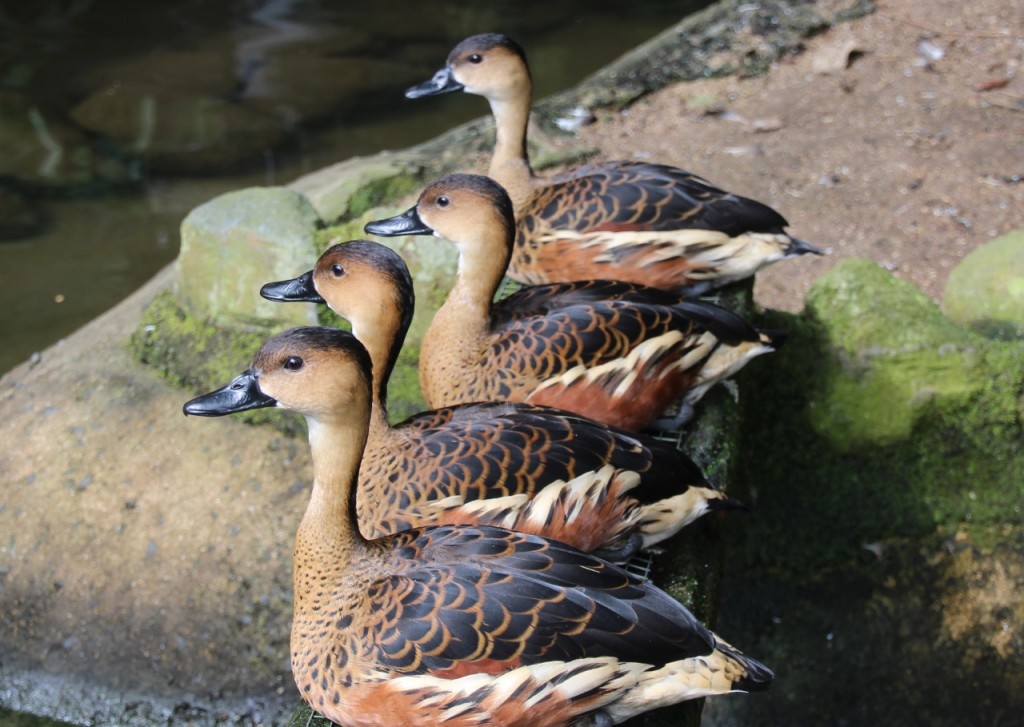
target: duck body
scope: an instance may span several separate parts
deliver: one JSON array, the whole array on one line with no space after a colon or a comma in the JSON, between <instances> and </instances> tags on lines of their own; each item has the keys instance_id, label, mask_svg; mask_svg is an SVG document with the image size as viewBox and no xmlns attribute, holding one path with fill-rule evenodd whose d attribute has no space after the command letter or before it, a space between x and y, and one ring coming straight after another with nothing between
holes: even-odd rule
<instances>
[{"instance_id":1,"label":"duck body","mask_svg":"<svg viewBox=\"0 0 1024 727\"><path fill-rule=\"evenodd\" d=\"M507 273L514 280L531 285L593 279L617 279L693 295L753 276L761 268L778 261L806 253L822 254L819 249L785 233L787 222L779 213L762 203L723 191L700 177L680 169L658 164L621 161L587 165L548 179L534 178L536 191L517 211L516 243Z\"/></svg>"},{"instance_id":2,"label":"duck body","mask_svg":"<svg viewBox=\"0 0 1024 727\"><path fill-rule=\"evenodd\" d=\"M633 431L652 426L668 405L686 395L681 406L687 413L711 384L741 367L748 359L774 349L775 341L723 307L632 283L609 281L558 284L522 291L497 304L491 303L509 260L514 222L509 198L498 184L486 177L456 174L427 186L414 208L399 216L367 224L367 231L383 235L435 233L455 243L460 255L455 285L431 322L420 351L420 383L429 404L436 407L477 400L512 400L557 407Z\"/></svg>"},{"instance_id":3,"label":"duck body","mask_svg":"<svg viewBox=\"0 0 1024 727\"><path fill-rule=\"evenodd\" d=\"M786 234L787 220L765 204L721 190L699 176L671 166L625 161L589 164L549 178L536 176L529 163L526 141L533 85L523 49L507 36L491 33L469 37L452 50L445 65L430 81L408 89L405 96L413 98L460 90L486 97L496 121L496 143L488 174L506 188L512 198L517 222L515 244L507 274L528 285L594 279L626 280L693 295L753 275L758 269L779 260L807 253L823 254L820 249Z\"/></svg>"},{"instance_id":4,"label":"duck body","mask_svg":"<svg viewBox=\"0 0 1024 727\"><path fill-rule=\"evenodd\" d=\"M548 538L486 526L445 525L419 528L376 539L364 539L355 522L355 490L361 451L369 430L371 366L369 356L352 335L332 328L292 329L269 340L255 356L250 368L223 388L185 404L185 413L212 417L267 405L294 409L306 415L313 458L313 488L296 537L291 662L296 685L311 707L343 726L442 725L450 727L487 724L503 727L561 727L586 714L616 723L647 710L703 695L767 688L773 674L761 664L739 653L700 624L684 607L659 589L600 559Z\"/></svg>"},{"instance_id":5,"label":"duck body","mask_svg":"<svg viewBox=\"0 0 1024 727\"><path fill-rule=\"evenodd\" d=\"M710 510L743 508L741 504L707 485L698 467L673 445L563 411L524 403L477 402L423 412L393 426L387 416L387 384L412 316L415 295L409 270L396 252L367 239L334 245L321 256L313 270L292 280L267 284L260 293L275 301L327 302L334 311L350 321L353 331L370 353L374 375L370 428L359 477L358 518L363 535L378 537L417 526L447 522L500 524L511 529L554 537L588 552L599 550L604 557L613 557L613 544L634 540L637 547L650 547Z\"/></svg>"},{"instance_id":6,"label":"duck body","mask_svg":"<svg viewBox=\"0 0 1024 727\"><path fill-rule=\"evenodd\" d=\"M558 407L633 431L649 427L660 415L667 402L677 401L684 393L695 388L700 379L700 369L721 341L681 310L629 301L615 300L563 306L549 305L546 313L508 318L499 313L500 326L480 325L482 318L456 301L437 312L421 348L420 385L432 406L478 400L509 400Z\"/></svg>"}]
</instances>

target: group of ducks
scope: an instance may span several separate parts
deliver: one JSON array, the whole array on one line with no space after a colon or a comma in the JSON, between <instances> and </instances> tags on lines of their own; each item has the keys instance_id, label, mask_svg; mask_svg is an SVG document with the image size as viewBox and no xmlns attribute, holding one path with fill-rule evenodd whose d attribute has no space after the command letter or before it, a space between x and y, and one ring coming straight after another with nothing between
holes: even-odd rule
<instances>
[{"instance_id":1,"label":"group of ducks","mask_svg":"<svg viewBox=\"0 0 1024 727\"><path fill-rule=\"evenodd\" d=\"M186 403L185 413L212 416L271 406L297 410L307 418L314 476L310 501L296 536L291 667L302 697L339 725L613 725L652 709L697 697L767 688L773 672L727 644L666 593L615 564L670 536L709 510L741 506L707 484L698 468L674 447L636 430L680 426L704 391L779 342L724 308L692 298L692 294L745 277L769 262L816 249L785 234L785 219L764 205L732 195L676 168L626 162L582 167L551 180L533 176L525 151L531 80L523 51L507 36L486 33L461 42L431 81L408 90L409 98L460 89L487 97L497 121L497 141L489 177L455 173L429 185L407 213L366 225L367 232L383 236L433 234L455 243L460 255L455 285L427 331L420 356L421 385L431 409L392 427L386 411L387 384L413 314L412 278L400 256L379 243L361 239L333 246L301 277L264 286L260 294L272 300L325 303L352 324L352 333L324 327L293 328L265 342L246 371L224 388ZM528 286L496 303L492 302L505 273Z\"/></svg>"}]
</instances>

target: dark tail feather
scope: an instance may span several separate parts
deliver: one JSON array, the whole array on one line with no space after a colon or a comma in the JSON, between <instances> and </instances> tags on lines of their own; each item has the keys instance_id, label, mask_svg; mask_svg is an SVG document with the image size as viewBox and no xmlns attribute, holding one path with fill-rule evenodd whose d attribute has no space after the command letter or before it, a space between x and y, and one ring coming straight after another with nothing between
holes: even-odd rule
<instances>
[{"instance_id":1,"label":"dark tail feather","mask_svg":"<svg viewBox=\"0 0 1024 727\"><path fill-rule=\"evenodd\" d=\"M790 244L786 252L786 256L788 257L806 254L827 255L826 251L806 241L790 236Z\"/></svg>"},{"instance_id":2,"label":"dark tail feather","mask_svg":"<svg viewBox=\"0 0 1024 727\"><path fill-rule=\"evenodd\" d=\"M761 342L772 347L774 349L780 348L786 341L789 335L787 332L779 330L759 330L759 334Z\"/></svg>"},{"instance_id":3,"label":"dark tail feather","mask_svg":"<svg viewBox=\"0 0 1024 727\"><path fill-rule=\"evenodd\" d=\"M773 671L757 660L747 656L719 638L716 638L715 648L729 657L744 668L746 674L733 682L733 690L750 692L767 690L775 677Z\"/></svg>"},{"instance_id":4,"label":"dark tail feather","mask_svg":"<svg viewBox=\"0 0 1024 727\"><path fill-rule=\"evenodd\" d=\"M682 312L690 319L710 330L715 336L728 345L737 345L744 341L756 341L759 337L759 333L748 321L738 314L722 306L702 300L687 299L678 302L674 307Z\"/></svg>"},{"instance_id":5,"label":"dark tail feather","mask_svg":"<svg viewBox=\"0 0 1024 727\"><path fill-rule=\"evenodd\" d=\"M735 498L729 497L725 497L721 499L713 499L707 501L707 506L709 510L732 510L749 511L752 509L741 501Z\"/></svg>"}]
</instances>

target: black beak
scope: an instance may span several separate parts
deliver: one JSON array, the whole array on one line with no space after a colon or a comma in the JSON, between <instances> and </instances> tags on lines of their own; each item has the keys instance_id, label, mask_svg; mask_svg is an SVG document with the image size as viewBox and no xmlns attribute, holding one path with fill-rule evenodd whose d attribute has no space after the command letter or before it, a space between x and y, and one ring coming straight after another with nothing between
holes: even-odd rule
<instances>
[{"instance_id":1,"label":"black beak","mask_svg":"<svg viewBox=\"0 0 1024 727\"><path fill-rule=\"evenodd\" d=\"M215 391L193 399L183 406L184 415L221 416L253 409L276 406L277 401L263 393L259 388L256 371L249 369L238 376L227 385Z\"/></svg>"},{"instance_id":2,"label":"black beak","mask_svg":"<svg viewBox=\"0 0 1024 727\"><path fill-rule=\"evenodd\" d=\"M464 85L455 80L450 68L446 67L436 72L432 78L428 81L408 88L405 92L406 98L413 99L441 94L450 92L459 91L464 89Z\"/></svg>"},{"instance_id":3,"label":"black beak","mask_svg":"<svg viewBox=\"0 0 1024 727\"><path fill-rule=\"evenodd\" d=\"M363 227L367 233L385 236L418 235L433 235L433 229L424 224L416 211L416 206L401 214L390 218L370 222Z\"/></svg>"},{"instance_id":4,"label":"black beak","mask_svg":"<svg viewBox=\"0 0 1024 727\"><path fill-rule=\"evenodd\" d=\"M268 283L261 287L260 295L266 299L278 302L301 302L326 303L316 290L313 281L313 271L309 271L294 279Z\"/></svg>"}]
</instances>

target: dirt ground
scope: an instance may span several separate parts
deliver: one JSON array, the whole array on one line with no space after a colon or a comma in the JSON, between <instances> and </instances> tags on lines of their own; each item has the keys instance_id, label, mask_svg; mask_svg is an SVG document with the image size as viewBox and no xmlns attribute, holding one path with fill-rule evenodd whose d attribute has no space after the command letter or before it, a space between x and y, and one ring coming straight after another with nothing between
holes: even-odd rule
<instances>
[{"instance_id":1,"label":"dirt ground","mask_svg":"<svg viewBox=\"0 0 1024 727\"><path fill-rule=\"evenodd\" d=\"M754 293L760 305L797 312L812 281L844 257L865 257L878 262L941 301L948 273L967 253L992 238L1024 224L1024 8L1019 3L990 0L968 3L957 0L881 0L875 13L841 25L810 39L802 53L785 58L762 77L713 79L672 85L623 111L604 115L580 132L581 140L600 149L602 158L647 159L686 168L731 191L766 202L788 217L791 233L829 250L829 256L786 261L759 273Z\"/></svg>"}]
</instances>

